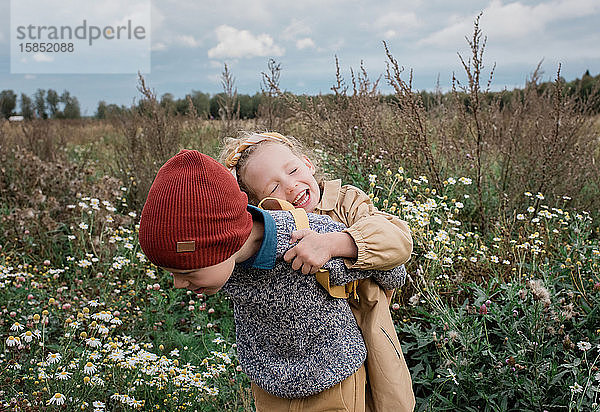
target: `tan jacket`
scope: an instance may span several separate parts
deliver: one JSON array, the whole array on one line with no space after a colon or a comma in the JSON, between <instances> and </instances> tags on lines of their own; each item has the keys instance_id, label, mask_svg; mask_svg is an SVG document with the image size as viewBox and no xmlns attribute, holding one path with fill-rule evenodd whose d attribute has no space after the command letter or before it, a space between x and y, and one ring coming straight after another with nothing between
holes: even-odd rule
<instances>
[{"instance_id":1,"label":"tan jacket","mask_svg":"<svg viewBox=\"0 0 600 412\"><path fill-rule=\"evenodd\" d=\"M389 309L388 294L371 279L359 280L358 291L359 300L350 299L350 305L362 333L367 350L366 368L367 372L366 408L368 412L402 412L414 410L415 402L409 370L405 362ZM358 188L348 185L341 186L341 180L324 181L321 199L314 212L329 216L334 220L344 223L349 228L345 230L353 238L358 248L358 256L356 261L345 260L348 268L388 270L405 263L409 259L412 252L412 238L407 223L395 216L380 211L373 205L369 196Z\"/></svg>"},{"instance_id":2,"label":"tan jacket","mask_svg":"<svg viewBox=\"0 0 600 412\"><path fill-rule=\"evenodd\" d=\"M358 256L356 261L345 260L348 267L364 270L388 270L403 264L409 260L413 245L411 234L407 223L398 217L378 210L365 192L351 185L341 185L341 179L323 182L321 201L316 207L314 213L330 216L333 220L343 223L349 228L345 230L353 238L358 248Z\"/></svg>"}]
</instances>

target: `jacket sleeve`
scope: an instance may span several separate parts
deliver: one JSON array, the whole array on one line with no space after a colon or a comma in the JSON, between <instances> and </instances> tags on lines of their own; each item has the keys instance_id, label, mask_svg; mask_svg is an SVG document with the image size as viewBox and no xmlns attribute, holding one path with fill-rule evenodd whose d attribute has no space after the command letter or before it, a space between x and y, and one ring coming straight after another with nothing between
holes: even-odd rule
<instances>
[{"instance_id":1,"label":"jacket sleeve","mask_svg":"<svg viewBox=\"0 0 600 412\"><path fill-rule=\"evenodd\" d=\"M336 210L339 220L349 227L345 230L354 240L358 249L358 255L356 261L345 259L345 263L349 268L365 270L373 269L388 270L403 264L409 260L413 245L411 234L407 223L396 216L380 211L375 207L367 194L354 186L346 185L341 188L339 202Z\"/></svg>"}]
</instances>

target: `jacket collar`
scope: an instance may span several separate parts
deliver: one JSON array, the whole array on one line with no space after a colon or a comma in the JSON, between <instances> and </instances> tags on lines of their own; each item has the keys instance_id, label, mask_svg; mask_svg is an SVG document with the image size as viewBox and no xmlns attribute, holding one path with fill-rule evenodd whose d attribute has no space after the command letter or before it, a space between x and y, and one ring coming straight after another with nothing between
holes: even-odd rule
<instances>
[{"instance_id":1,"label":"jacket collar","mask_svg":"<svg viewBox=\"0 0 600 412\"><path fill-rule=\"evenodd\" d=\"M336 180L324 181L323 184L321 198L315 209L326 212L333 210L338 202L339 197L341 188L341 179L334 179Z\"/></svg>"}]
</instances>

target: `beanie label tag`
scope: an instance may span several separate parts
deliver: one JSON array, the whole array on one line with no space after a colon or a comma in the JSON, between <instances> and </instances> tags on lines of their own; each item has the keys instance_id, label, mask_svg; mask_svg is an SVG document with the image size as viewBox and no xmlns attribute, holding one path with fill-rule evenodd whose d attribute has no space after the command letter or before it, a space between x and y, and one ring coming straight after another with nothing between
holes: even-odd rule
<instances>
[{"instance_id":1,"label":"beanie label tag","mask_svg":"<svg viewBox=\"0 0 600 412\"><path fill-rule=\"evenodd\" d=\"M177 253L186 252L191 252L195 251L195 241L180 241L182 242L177 242Z\"/></svg>"}]
</instances>

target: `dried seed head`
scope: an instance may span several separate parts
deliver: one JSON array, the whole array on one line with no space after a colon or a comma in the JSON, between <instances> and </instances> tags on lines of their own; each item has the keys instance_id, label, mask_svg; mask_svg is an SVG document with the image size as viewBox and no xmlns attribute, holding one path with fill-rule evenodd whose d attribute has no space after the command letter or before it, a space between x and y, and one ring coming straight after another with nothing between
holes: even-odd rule
<instances>
[{"instance_id":1,"label":"dried seed head","mask_svg":"<svg viewBox=\"0 0 600 412\"><path fill-rule=\"evenodd\" d=\"M551 303L550 294L543 284L543 280L537 279L528 281L527 285L531 290L535 299L543 303L545 308L549 307Z\"/></svg>"}]
</instances>

